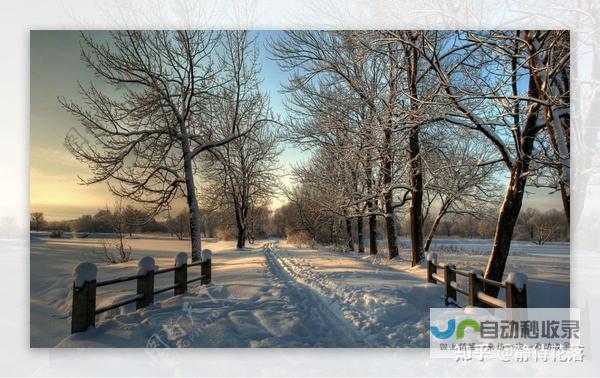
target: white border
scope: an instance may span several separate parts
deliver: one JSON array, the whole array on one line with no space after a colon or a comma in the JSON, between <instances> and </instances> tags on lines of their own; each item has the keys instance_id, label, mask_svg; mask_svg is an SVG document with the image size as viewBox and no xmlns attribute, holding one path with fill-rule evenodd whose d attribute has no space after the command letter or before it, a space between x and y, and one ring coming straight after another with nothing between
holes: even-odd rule
<instances>
[{"instance_id":1,"label":"white border","mask_svg":"<svg viewBox=\"0 0 600 378\"><path fill-rule=\"evenodd\" d=\"M428 1L355 0L351 1L316 0L298 1L285 0L175 1L148 0L95 2L88 0L4 1L0 2L0 62L2 79L0 89L0 231L13 237L0 240L0 293L2 314L0 318L0 375L33 375L52 376L75 375L127 375L296 376L390 376L423 375L427 376L591 375L597 374L600 356L592 342L598 334L598 325L587 332L591 339L586 340L586 362L582 364L526 364L478 363L462 364L428 359L428 350L316 350L200 350L169 350L159 362L142 350L29 350L29 243L26 231L28 227L29 112L29 29L53 29L186 28L213 29L227 28L280 29L292 28L349 29L417 28L422 29L481 28L571 29L573 53L572 98L572 194L572 305L581 308L582 319L599 319L600 257L597 247L600 240L600 220L596 210L600 200L598 187L600 150L597 135L600 122L600 98L597 93L600 68L600 8L594 0L568 1L509 1L505 0L469 1L432 0Z\"/></svg>"}]
</instances>

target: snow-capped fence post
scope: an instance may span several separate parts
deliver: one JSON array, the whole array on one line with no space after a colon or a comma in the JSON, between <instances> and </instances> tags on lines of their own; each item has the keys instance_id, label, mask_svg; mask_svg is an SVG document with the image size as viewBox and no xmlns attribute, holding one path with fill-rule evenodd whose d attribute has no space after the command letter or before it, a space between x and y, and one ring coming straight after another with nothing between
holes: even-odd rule
<instances>
[{"instance_id":1,"label":"snow-capped fence post","mask_svg":"<svg viewBox=\"0 0 600 378\"><path fill-rule=\"evenodd\" d=\"M505 299L507 308L527 308L527 293L526 286L527 278L525 274L519 273L514 273L510 272L507 278L504 282L505 286Z\"/></svg>"},{"instance_id":2,"label":"snow-capped fence post","mask_svg":"<svg viewBox=\"0 0 600 378\"><path fill-rule=\"evenodd\" d=\"M212 274L211 272L212 268L212 264L211 259L202 262L201 267L201 273L202 277L201 284L208 285L211 281Z\"/></svg>"},{"instance_id":3,"label":"snow-capped fence post","mask_svg":"<svg viewBox=\"0 0 600 378\"><path fill-rule=\"evenodd\" d=\"M90 262L82 262L75 267L74 276L72 302L71 333L74 333L86 331L91 326L95 326L96 294L96 281L97 269L96 265Z\"/></svg>"},{"instance_id":4,"label":"snow-capped fence post","mask_svg":"<svg viewBox=\"0 0 600 378\"><path fill-rule=\"evenodd\" d=\"M483 282L479 277L477 272L472 271L468 273L468 305L474 307L486 307L485 304L478 299L478 293L483 291Z\"/></svg>"},{"instance_id":5,"label":"snow-capped fence post","mask_svg":"<svg viewBox=\"0 0 600 378\"><path fill-rule=\"evenodd\" d=\"M145 256L138 262L137 295L139 296L136 302L136 310L147 306L154 302L154 272L156 268L153 257Z\"/></svg>"},{"instance_id":6,"label":"snow-capped fence post","mask_svg":"<svg viewBox=\"0 0 600 378\"><path fill-rule=\"evenodd\" d=\"M451 298L458 307L457 297L458 293L467 296L467 305L472 307L491 308L527 308L527 297L526 290L527 276L521 273L511 272L503 282L494 281L483 277L483 272L477 269L467 270L458 270L454 264L438 264L436 254L427 254L427 282L436 284L439 283L444 285L444 299L447 307L450 303ZM486 289L491 287L500 288L505 290L505 300L500 299L487 293ZM467 278L467 287L459 285L457 279L458 275ZM438 268L443 269L443 279L437 272Z\"/></svg>"},{"instance_id":7,"label":"snow-capped fence post","mask_svg":"<svg viewBox=\"0 0 600 378\"><path fill-rule=\"evenodd\" d=\"M455 273L456 267L451 264L446 264L444 267L444 294L446 305L448 305L448 300L452 298L455 304L457 301L457 294L455 289L451 283L456 281L456 271Z\"/></svg>"},{"instance_id":8,"label":"snow-capped fence post","mask_svg":"<svg viewBox=\"0 0 600 378\"><path fill-rule=\"evenodd\" d=\"M203 249L201 255L202 260L201 267L201 274L202 278L201 280L201 284L206 285L211 282L212 272L211 273L212 267L212 251L208 249Z\"/></svg>"},{"instance_id":9,"label":"snow-capped fence post","mask_svg":"<svg viewBox=\"0 0 600 378\"><path fill-rule=\"evenodd\" d=\"M181 252L176 256L175 263L176 268L174 272L174 284L177 285L174 289L174 295L179 295L185 293L187 290L187 255L185 252Z\"/></svg>"},{"instance_id":10,"label":"snow-capped fence post","mask_svg":"<svg viewBox=\"0 0 600 378\"><path fill-rule=\"evenodd\" d=\"M432 275L437 273L437 254L433 253L429 253L427 256L427 282L436 284L436 280L432 277L434 276Z\"/></svg>"}]
</instances>

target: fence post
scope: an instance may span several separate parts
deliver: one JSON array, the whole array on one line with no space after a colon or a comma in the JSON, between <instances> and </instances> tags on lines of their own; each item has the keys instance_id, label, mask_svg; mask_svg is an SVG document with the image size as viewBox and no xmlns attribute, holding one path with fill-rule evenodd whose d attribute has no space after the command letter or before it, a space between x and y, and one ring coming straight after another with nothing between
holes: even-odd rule
<instances>
[{"instance_id":1,"label":"fence post","mask_svg":"<svg viewBox=\"0 0 600 378\"><path fill-rule=\"evenodd\" d=\"M201 284L206 285L210 283L211 282L212 272L211 274L212 266L212 261L211 259L207 259L207 260L202 262L201 265L201 276L202 274Z\"/></svg>"},{"instance_id":2,"label":"fence post","mask_svg":"<svg viewBox=\"0 0 600 378\"><path fill-rule=\"evenodd\" d=\"M477 293L483 290L483 282L479 278L476 272L469 272L468 275L468 305L474 307L484 307L477 297Z\"/></svg>"},{"instance_id":3,"label":"fence post","mask_svg":"<svg viewBox=\"0 0 600 378\"><path fill-rule=\"evenodd\" d=\"M505 287L505 299L507 308L527 308L527 293L526 286L527 278L524 274L520 273L509 273L508 278L504 281Z\"/></svg>"},{"instance_id":4,"label":"fence post","mask_svg":"<svg viewBox=\"0 0 600 378\"><path fill-rule=\"evenodd\" d=\"M176 268L174 272L174 284L177 285L174 289L174 295L179 295L185 293L187 290L187 255L185 252L181 252L176 255L175 264Z\"/></svg>"},{"instance_id":5,"label":"fence post","mask_svg":"<svg viewBox=\"0 0 600 378\"><path fill-rule=\"evenodd\" d=\"M202 277L200 281L202 285L206 285L211 282L212 272L211 273L212 267L212 251L208 249L204 249L201 253L202 260L201 267L201 275Z\"/></svg>"},{"instance_id":6,"label":"fence post","mask_svg":"<svg viewBox=\"0 0 600 378\"><path fill-rule=\"evenodd\" d=\"M96 282L97 268L94 263L84 262L75 267L74 276L72 301L71 324L71 333L74 333L86 331L90 326L95 327L96 295Z\"/></svg>"},{"instance_id":7,"label":"fence post","mask_svg":"<svg viewBox=\"0 0 600 378\"><path fill-rule=\"evenodd\" d=\"M137 273L139 277L137 279L137 295L141 294L143 297L136 299L136 310L148 306L154 302L154 275L155 265L153 257L145 256L138 263L138 269Z\"/></svg>"},{"instance_id":8,"label":"fence post","mask_svg":"<svg viewBox=\"0 0 600 378\"><path fill-rule=\"evenodd\" d=\"M433 277L433 273L437 273L437 254L433 253L429 253L427 256L427 282L430 283L436 283L436 281Z\"/></svg>"},{"instance_id":9,"label":"fence post","mask_svg":"<svg viewBox=\"0 0 600 378\"><path fill-rule=\"evenodd\" d=\"M445 284L444 291L445 301L446 307L449 303L448 299L452 299L456 304L457 300L456 295L456 290L451 286L451 282L456 281L456 277L455 266L451 264L446 264L444 268L444 280Z\"/></svg>"}]
</instances>

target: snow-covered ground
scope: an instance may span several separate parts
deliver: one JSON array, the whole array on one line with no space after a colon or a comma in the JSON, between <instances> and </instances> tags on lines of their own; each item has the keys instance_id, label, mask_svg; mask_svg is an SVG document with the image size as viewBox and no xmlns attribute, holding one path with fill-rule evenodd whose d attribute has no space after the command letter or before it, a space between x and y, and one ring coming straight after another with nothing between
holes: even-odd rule
<instances>
[{"instance_id":1,"label":"snow-covered ground","mask_svg":"<svg viewBox=\"0 0 600 378\"><path fill-rule=\"evenodd\" d=\"M99 245L99 239L50 239L37 235L31 239L31 345L41 347L157 347L398 347L428 346L428 323L429 307L441 307L442 285L425 284L425 269L410 269L408 262L402 258L390 262L383 256L368 256L302 248L275 241L262 241L243 251L235 250L233 242L204 242L203 247L213 249L213 283L208 287L193 284L187 294L173 298L171 291L155 298L155 304L138 311L131 305L98 316L96 329L69 336L69 312L71 304L72 271L78 262L91 259ZM528 291L531 305L555 303L558 296L568 305L568 253L565 260L554 254L543 256L520 255L510 257L509 268L519 268L530 276ZM129 263L113 265L99 265L98 280L135 273L137 260L146 255L154 257L160 267L173 266L177 252L189 249L189 242L162 237L150 238L146 237L127 240L133 250L133 260ZM135 292L135 282L98 288L98 307L120 300ZM485 258L476 254L465 256L456 251L441 252L439 262L455 261L458 266L478 266ZM172 284L172 274L156 275L156 288ZM408 251L401 251L407 258ZM566 289L566 298L561 290Z\"/></svg>"},{"instance_id":2,"label":"snow-covered ground","mask_svg":"<svg viewBox=\"0 0 600 378\"><path fill-rule=\"evenodd\" d=\"M128 263L109 265L97 260L101 254L101 242L108 237L104 235L94 235L84 239L58 239L48 238L46 234L32 234L30 241L30 346L35 347L53 347L70 332L70 312L72 296L72 273L77 264L83 261L95 261L98 266L98 279L103 280L136 273L138 260L145 256L152 256L160 268L173 266L178 252L189 250L189 240L179 240L161 236L145 236L141 238L134 237L126 241L132 249L132 259ZM135 292L135 282L125 283L98 288L97 297L97 307L103 306L118 301ZM204 242L203 246L214 250L231 249L235 246L233 242L218 242L210 240ZM125 313L134 310L134 304L102 314L97 317L97 323L118 313ZM173 273L156 276L156 287L166 286L173 283ZM163 293L156 299L167 298L172 293Z\"/></svg>"},{"instance_id":3,"label":"snow-covered ground","mask_svg":"<svg viewBox=\"0 0 600 378\"><path fill-rule=\"evenodd\" d=\"M448 251L459 252L462 254L474 255L481 254L487 255L490 251L494 241L490 239L449 239L440 238L432 240L431 249L437 251ZM528 241L520 241L516 240L511 242L511 255L516 256L560 255L565 255L568 257L570 253L570 242L549 242L542 245L537 245ZM400 245L406 248L410 248L410 240L403 239L399 239ZM383 246L386 245L385 239L378 242Z\"/></svg>"},{"instance_id":4,"label":"snow-covered ground","mask_svg":"<svg viewBox=\"0 0 600 378\"><path fill-rule=\"evenodd\" d=\"M511 250L505 270L505 277L511 272L517 272L526 274L528 278L527 288L528 298L528 306L542 308L570 307L570 246L568 242L551 242L540 246L529 242L513 241L511 245ZM439 239L433 243L431 250L438 254L438 263L451 263L464 270L476 269L484 271L488 256L492 246L492 240ZM403 240L399 243L402 247L399 257L391 261L386 257L387 251L375 256L365 256L353 254L356 258L366 259L377 265L382 265L403 271L410 268L410 252L407 248L411 245L409 241ZM459 292L458 299L461 304L466 303L466 299ZM466 286L466 280L458 276L459 284ZM500 297L505 294L501 290Z\"/></svg>"}]
</instances>

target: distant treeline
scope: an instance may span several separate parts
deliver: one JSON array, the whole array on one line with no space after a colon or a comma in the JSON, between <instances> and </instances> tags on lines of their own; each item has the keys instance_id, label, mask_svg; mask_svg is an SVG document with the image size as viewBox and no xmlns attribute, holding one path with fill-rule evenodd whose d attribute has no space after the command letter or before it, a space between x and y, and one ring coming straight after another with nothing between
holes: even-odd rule
<instances>
[{"instance_id":1,"label":"distant treeline","mask_svg":"<svg viewBox=\"0 0 600 378\"><path fill-rule=\"evenodd\" d=\"M532 208L528 208L520 213L513 235L513 240L528 241L532 241L541 244L547 241L569 241L569 227L567 223L563 212L555 209L548 210L544 212ZM489 239L493 238L496 225L496 219L492 216L485 216L478 219L467 215L453 215L440 223L436 236L437 238L452 237L468 238Z\"/></svg>"},{"instance_id":2,"label":"distant treeline","mask_svg":"<svg viewBox=\"0 0 600 378\"><path fill-rule=\"evenodd\" d=\"M348 232L343 217L324 217L317 211L309 212L295 204L287 204L277 210L274 215L274 222L277 234L293 242L302 243L316 243L342 245L348 240ZM569 226L562 211L554 209L543 212L532 208L528 208L520 213L513 235L513 240L530 241L538 244L542 244L548 241L569 241ZM468 214L457 215L453 214L442 220L437 228L434 239L447 238L490 239L494 237L496 222L496 215L483 213L475 217ZM409 221L405 215L398 214L396 225L396 234L402 238L409 238ZM384 222L377 222L377 235L385 235ZM353 224L352 231L354 240L358 239L358 227ZM429 228L433 221L432 217L427 217L424 222L424 227ZM363 232L366 231L367 220L363 219Z\"/></svg>"},{"instance_id":3,"label":"distant treeline","mask_svg":"<svg viewBox=\"0 0 600 378\"><path fill-rule=\"evenodd\" d=\"M44 230L49 231L57 230L84 233L112 233L118 230L126 235L145 233L168 233L181 239L189 237L189 213L182 211L173 216L168 214L157 217L152 217L142 210L127 205L122 209L102 209L92 215L83 215L76 219L57 221L46 221L42 212L31 213L30 229L38 231ZM310 240L315 242L327 244L342 244L347 238L346 230L341 223L320 223L311 236L298 225L300 215L295 214L295 207L288 204L273 211L263 207L255 211L256 215L249 224L252 238L280 237L303 242ZM531 241L540 244L550 241L569 241L569 229L562 212L554 209L543 212L531 207L520 213L513 240ZM488 239L493 238L496 218L489 216L474 217L469 215L452 215L440 223L435 238L449 238ZM235 221L230 211L224 210L219 211L203 209L202 233L204 237L217 238L225 240L235 239L236 235ZM408 222L398 222L398 235L405 238L408 234ZM384 230L380 229L377 234L384 235ZM432 219L426 219L425 223L431 223ZM356 226L352 232L358 233ZM384 224L380 222L379 226L383 228Z\"/></svg>"},{"instance_id":4,"label":"distant treeline","mask_svg":"<svg viewBox=\"0 0 600 378\"><path fill-rule=\"evenodd\" d=\"M48 221L42 212L34 212L30 214L30 231L58 231L78 233L118 233L124 236L145 233L166 233L181 239L190 237L190 217L188 211L181 211L175 214L167 212L155 217L143 210L129 205L124 207L116 206L111 209L100 209L94 214L87 214L71 220ZM237 231L232 213L229 209L217 210L201 209L203 216L201 224L202 236L210 238L229 239L235 238ZM249 221L248 227L252 239L274 236L271 221L271 212L267 207L255 209L253 217Z\"/></svg>"}]
</instances>

